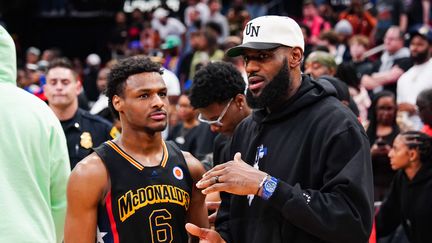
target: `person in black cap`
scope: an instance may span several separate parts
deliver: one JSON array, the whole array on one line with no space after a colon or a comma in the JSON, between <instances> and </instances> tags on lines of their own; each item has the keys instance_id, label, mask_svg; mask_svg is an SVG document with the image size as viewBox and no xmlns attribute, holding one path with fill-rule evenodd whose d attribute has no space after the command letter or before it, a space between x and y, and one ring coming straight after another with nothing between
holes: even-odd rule
<instances>
[{"instance_id":1,"label":"person in black cap","mask_svg":"<svg viewBox=\"0 0 432 243\"><path fill-rule=\"evenodd\" d=\"M197 185L206 194L218 191L230 192L231 197L222 201L216 221L216 231L200 228L191 224L186 225L187 230L207 242L233 242L238 243L277 242L367 242L372 228L373 208L373 187L369 143L364 130L353 113L343 106L337 98L335 89L327 82L318 82L301 73L304 47L304 39L299 25L291 18L279 16L264 16L251 20L246 24L243 34L243 43L228 50L227 56L243 56L249 84L246 96L248 105L254 109L253 113L239 124L233 135L230 153L232 160L217 166L205 173Z\"/></svg>"}]
</instances>

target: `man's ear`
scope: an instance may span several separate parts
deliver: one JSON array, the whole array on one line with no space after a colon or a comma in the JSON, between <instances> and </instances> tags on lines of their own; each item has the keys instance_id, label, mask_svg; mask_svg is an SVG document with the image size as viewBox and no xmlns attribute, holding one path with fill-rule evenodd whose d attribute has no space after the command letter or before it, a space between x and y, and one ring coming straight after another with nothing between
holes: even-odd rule
<instances>
[{"instance_id":1,"label":"man's ear","mask_svg":"<svg viewBox=\"0 0 432 243\"><path fill-rule=\"evenodd\" d=\"M303 51L298 47L293 47L291 51L290 59L289 60L289 64L291 68L294 68L300 65L301 65L303 57Z\"/></svg>"},{"instance_id":2,"label":"man's ear","mask_svg":"<svg viewBox=\"0 0 432 243\"><path fill-rule=\"evenodd\" d=\"M112 99L112 104L115 110L119 112L120 113L122 109L123 103L123 101L121 97L117 95L114 95Z\"/></svg>"}]
</instances>

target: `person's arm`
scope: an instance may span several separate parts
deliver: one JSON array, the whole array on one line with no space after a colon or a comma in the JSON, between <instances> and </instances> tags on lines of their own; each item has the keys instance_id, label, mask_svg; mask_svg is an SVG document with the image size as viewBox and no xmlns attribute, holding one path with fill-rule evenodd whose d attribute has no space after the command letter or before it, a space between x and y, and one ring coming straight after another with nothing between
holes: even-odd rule
<instances>
[{"instance_id":1,"label":"person's arm","mask_svg":"<svg viewBox=\"0 0 432 243\"><path fill-rule=\"evenodd\" d=\"M68 180L70 173L70 165L68 153L65 136L63 130L59 123L56 129L52 130L50 148L51 154L49 157L51 166L50 191L51 212L55 228L56 236L56 242L62 242L64 233L64 227L67 201L66 196L66 189Z\"/></svg>"},{"instance_id":2,"label":"person's arm","mask_svg":"<svg viewBox=\"0 0 432 243\"><path fill-rule=\"evenodd\" d=\"M379 86L385 85L386 84L395 83L404 72L405 71L398 66L396 65L391 68L391 69L387 71L374 73L371 75L363 75L361 81L361 83L366 89L371 90Z\"/></svg>"},{"instance_id":3,"label":"person's arm","mask_svg":"<svg viewBox=\"0 0 432 243\"><path fill-rule=\"evenodd\" d=\"M186 162L193 180L193 185L191 201L187 216L187 221L199 227L204 228L208 228L209 224L206 205L205 204L205 195L201 193L201 191L195 186L196 182L200 180L205 172L205 170L201 163L188 152L183 152Z\"/></svg>"},{"instance_id":4,"label":"person's arm","mask_svg":"<svg viewBox=\"0 0 432 243\"><path fill-rule=\"evenodd\" d=\"M325 241L336 242L367 242L371 231L373 214L373 194L371 156L367 137L359 128L349 127L347 130L332 136L322 149L323 155L322 161L317 161L317 165L324 163L326 168L323 178L323 186L318 189L303 188L299 183L291 185L279 179L275 191L267 202L288 221L297 227ZM257 194L260 183L266 174L239 160L238 153L234 160L215 167L204 175L203 179L197 184L198 188L204 188L203 193L209 193L215 191L224 191L238 195Z\"/></svg>"},{"instance_id":5,"label":"person's arm","mask_svg":"<svg viewBox=\"0 0 432 243\"><path fill-rule=\"evenodd\" d=\"M96 153L93 153L79 162L72 172L68 183L67 192L68 205L67 209L65 229L65 243L94 243L96 238L98 204L102 199L108 185L108 177L106 169L101 159Z\"/></svg>"}]
</instances>

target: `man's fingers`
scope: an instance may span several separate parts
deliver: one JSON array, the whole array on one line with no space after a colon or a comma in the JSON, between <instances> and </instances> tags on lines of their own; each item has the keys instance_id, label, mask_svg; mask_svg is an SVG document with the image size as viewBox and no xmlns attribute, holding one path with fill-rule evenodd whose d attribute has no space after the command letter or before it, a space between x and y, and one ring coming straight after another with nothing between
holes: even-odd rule
<instances>
[{"instance_id":1,"label":"man's fingers","mask_svg":"<svg viewBox=\"0 0 432 243\"><path fill-rule=\"evenodd\" d=\"M201 239L206 239L207 235L209 232L209 230L204 228L201 228L193 224L189 223L188 222L185 226L186 230L192 235L200 238Z\"/></svg>"},{"instance_id":2,"label":"man's fingers","mask_svg":"<svg viewBox=\"0 0 432 243\"><path fill-rule=\"evenodd\" d=\"M234 156L234 161L237 162L242 162L241 155L240 151L239 153L238 151Z\"/></svg>"}]
</instances>

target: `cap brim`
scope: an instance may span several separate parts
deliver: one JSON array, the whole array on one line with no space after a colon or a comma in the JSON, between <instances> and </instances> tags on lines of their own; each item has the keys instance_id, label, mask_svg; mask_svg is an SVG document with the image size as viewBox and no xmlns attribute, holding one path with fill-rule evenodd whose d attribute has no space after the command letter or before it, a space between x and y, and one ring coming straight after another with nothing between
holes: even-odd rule
<instances>
[{"instance_id":1,"label":"cap brim","mask_svg":"<svg viewBox=\"0 0 432 243\"><path fill-rule=\"evenodd\" d=\"M243 54L244 49L250 49L263 50L272 49L281 46L281 44L277 43L271 43L253 42L249 42L231 48L227 50L226 55L230 57L235 57Z\"/></svg>"}]
</instances>

